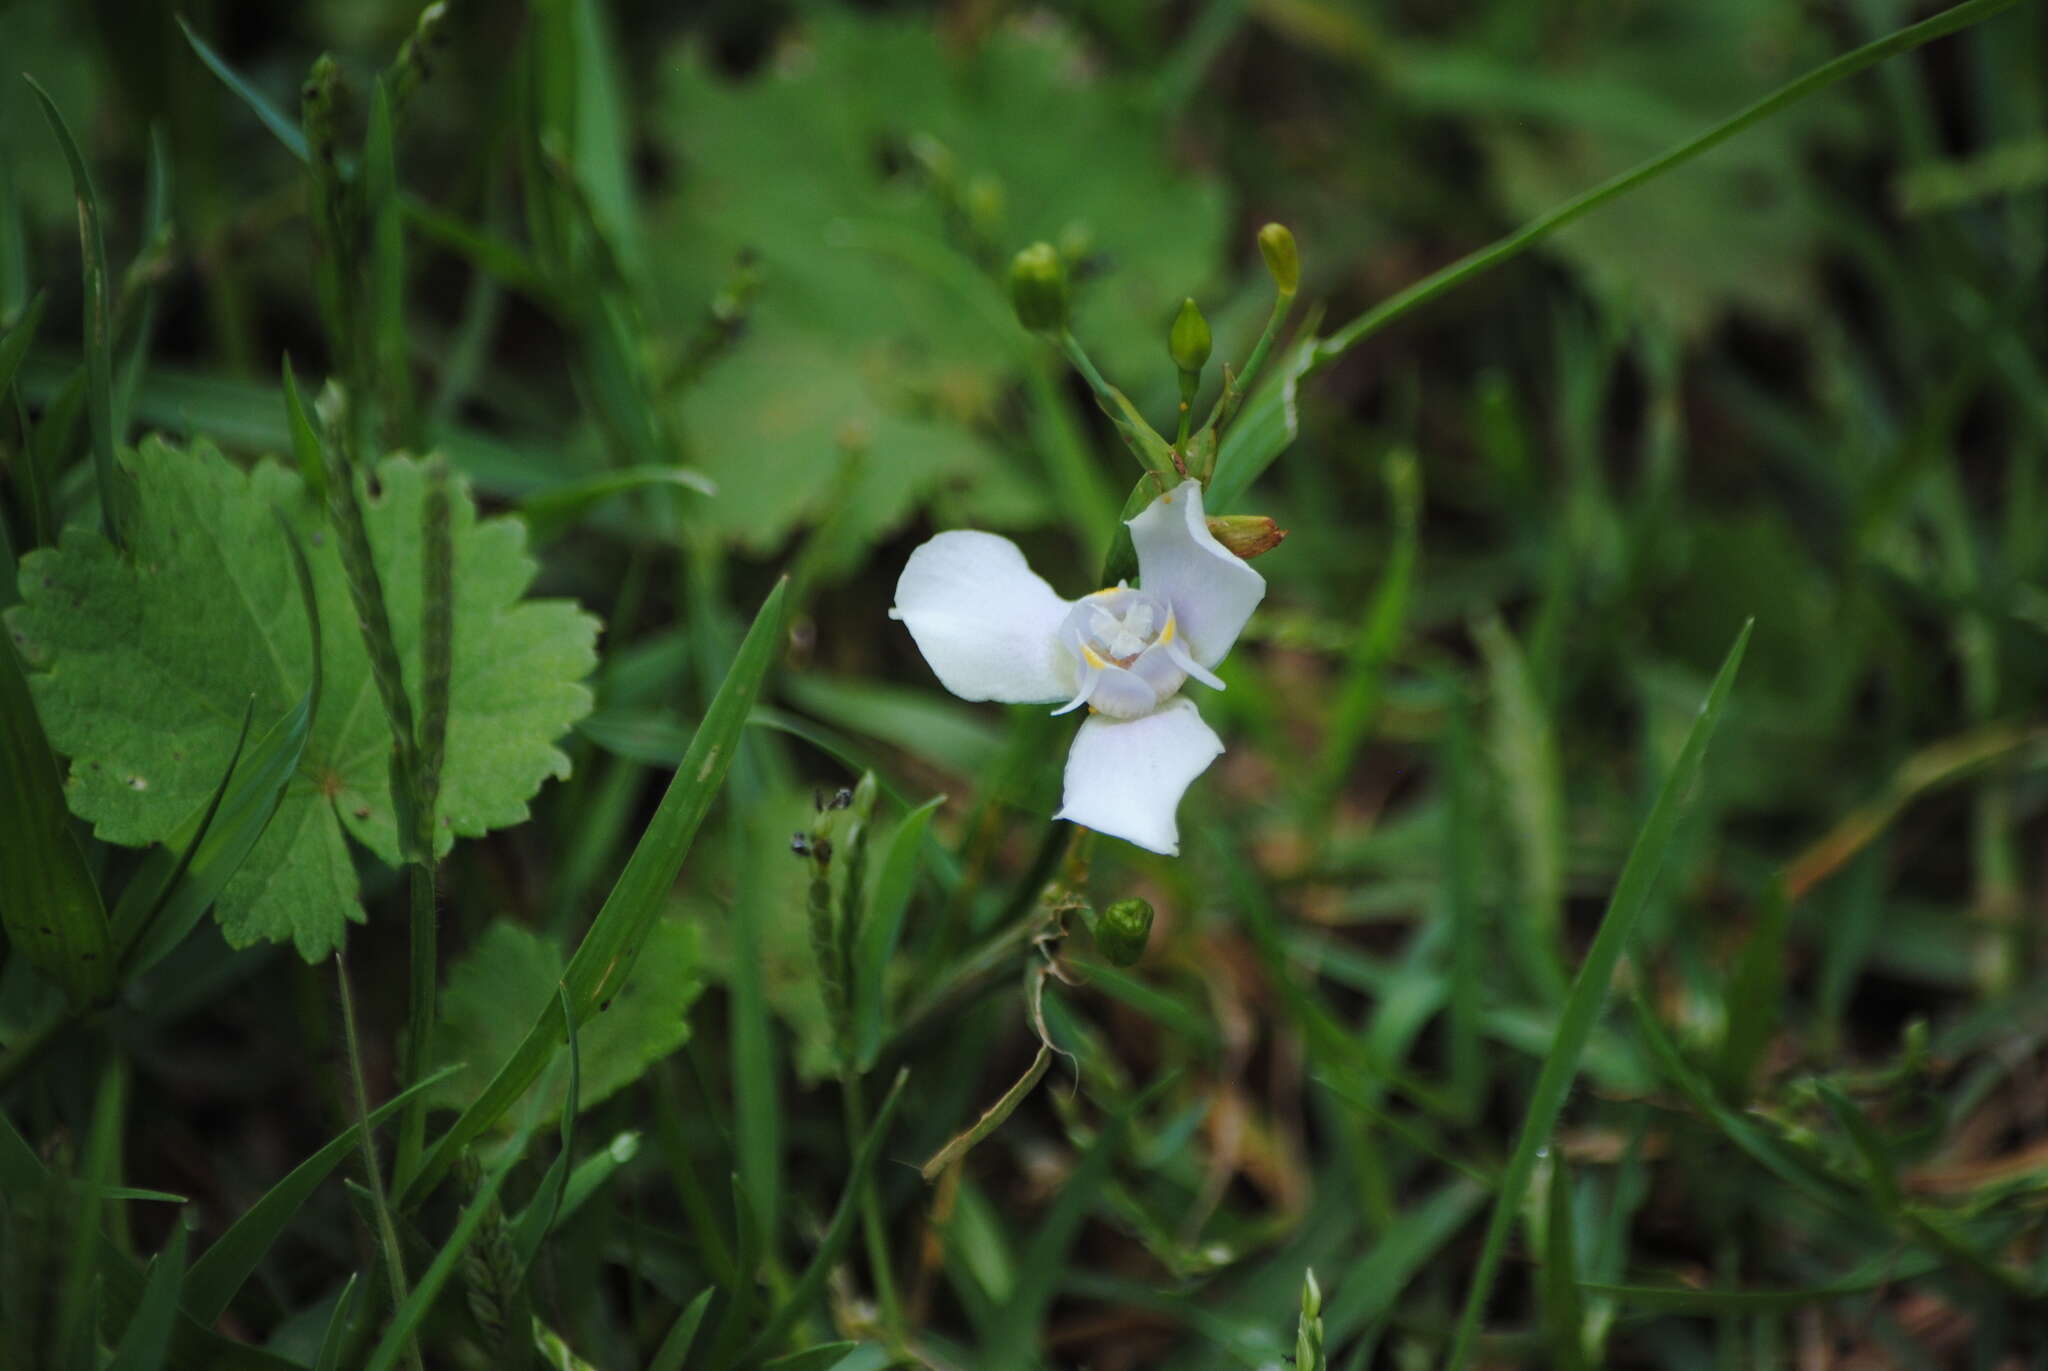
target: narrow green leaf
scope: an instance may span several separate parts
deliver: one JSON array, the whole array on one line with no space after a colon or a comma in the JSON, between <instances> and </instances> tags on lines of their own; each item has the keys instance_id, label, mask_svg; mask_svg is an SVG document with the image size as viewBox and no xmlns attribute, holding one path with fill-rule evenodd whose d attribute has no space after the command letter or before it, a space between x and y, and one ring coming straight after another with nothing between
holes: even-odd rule
<instances>
[{"instance_id":1,"label":"narrow green leaf","mask_svg":"<svg viewBox=\"0 0 2048 1371\"><path fill-rule=\"evenodd\" d=\"M763 1363L763 1371L826 1371L842 1362L859 1344L853 1341L839 1341L820 1345Z\"/></svg>"},{"instance_id":2,"label":"narrow green leaf","mask_svg":"<svg viewBox=\"0 0 2048 1371\"><path fill-rule=\"evenodd\" d=\"M17 322L0 341L0 397L4 397L13 382L15 372L37 335L48 300L47 293L38 290Z\"/></svg>"},{"instance_id":3,"label":"narrow green leaf","mask_svg":"<svg viewBox=\"0 0 2048 1371\"><path fill-rule=\"evenodd\" d=\"M96 196L83 158L52 98L31 78L23 76L35 94L69 164L77 206L84 272L84 335L87 384L87 412L92 432L94 465L102 508L103 527L114 545L124 548L128 502L114 453L120 437L114 430L112 387L111 293L104 241Z\"/></svg>"},{"instance_id":4,"label":"narrow green leaf","mask_svg":"<svg viewBox=\"0 0 2048 1371\"><path fill-rule=\"evenodd\" d=\"M1581 1286L1585 1294L1613 1300L1628 1307L1698 1316L1766 1314L1788 1312L1833 1299L1865 1294L1872 1290L1915 1279L1938 1269L1942 1263L1936 1257L1886 1253L1856 1273L1830 1285L1783 1289L1706 1289L1690 1287L1586 1283Z\"/></svg>"},{"instance_id":5,"label":"narrow green leaf","mask_svg":"<svg viewBox=\"0 0 2048 1371\"><path fill-rule=\"evenodd\" d=\"M562 1190L561 1199L550 1228L557 1229L569 1221L590 1198L638 1155L643 1134L636 1130L627 1130L618 1134L605 1146L587 1157L570 1171Z\"/></svg>"},{"instance_id":6,"label":"narrow green leaf","mask_svg":"<svg viewBox=\"0 0 2048 1371\"><path fill-rule=\"evenodd\" d=\"M101 1002L112 994L116 970L114 948L104 903L71 826L58 765L46 739L12 642L0 640L0 921L12 946L80 1008Z\"/></svg>"},{"instance_id":7,"label":"narrow green leaf","mask_svg":"<svg viewBox=\"0 0 2048 1371\"><path fill-rule=\"evenodd\" d=\"M505 1149L504 1154L487 1173L441 1249L404 1299L366 1362L364 1371L392 1371L439 1297L485 1217L493 1208L499 1191L513 1167L522 1159L525 1139L524 1134Z\"/></svg>"},{"instance_id":8,"label":"narrow green leaf","mask_svg":"<svg viewBox=\"0 0 2048 1371\"><path fill-rule=\"evenodd\" d=\"M1485 660L1490 691L1493 755L1502 783L1503 799L1518 858L1519 907L1512 910L1505 924L1529 985L1553 1004L1563 996L1566 980L1560 954L1565 883L1565 801L1555 733L1550 710L1522 648L1498 616L1488 616L1473 632Z\"/></svg>"},{"instance_id":9,"label":"narrow green leaf","mask_svg":"<svg viewBox=\"0 0 2048 1371\"><path fill-rule=\"evenodd\" d=\"M166 1365L177 1326L180 1284L184 1271L189 1232L181 1214L174 1222L168 1246L152 1261L143 1295L106 1371L157 1371Z\"/></svg>"},{"instance_id":10,"label":"narrow green leaf","mask_svg":"<svg viewBox=\"0 0 2048 1371\"><path fill-rule=\"evenodd\" d=\"M1875 1206L1883 1213L1894 1214L1900 1209L1901 1196L1896 1163L1890 1149L1859 1107L1835 1083L1818 1078L1813 1084L1822 1101L1855 1150L1862 1164Z\"/></svg>"},{"instance_id":11,"label":"narrow green leaf","mask_svg":"<svg viewBox=\"0 0 2048 1371\"><path fill-rule=\"evenodd\" d=\"M1331 1345L1389 1318L1403 1290L1414 1277L1470 1219L1488 1192L1486 1188L1468 1179L1454 1179L1400 1213L1362 1260L1354 1264L1334 1286L1325 1314L1326 1332Z\"/></svg>"},{"instance_id":12,"label":"narrow green leaf","mask_svg":"<svg viewBox=\"0 0 2048 1371\"><path fill-rule=\"evenodd\" d=\"M648 1371L681 1371L715 1292L707 1287L681 1313L665 1338L648 1367Z\"/></svg>"},{"instance_id":13,"label":"narrow green leaf","mask_svg":"<svg viewBox=\"0 0 2048 1371\"><path fill-rule=\"evenodd\" d=\"M1544 1257L1540 1270L1542 1318L1551 1353L1551 1365L1559 1371L1581 1371L1587 1364L1584 1340L1585 1311L1581 1297L1570 1170L1560 1153L1553 1153L1546 1198Z\"/></svg>"},{"instance_id":14,"label":"narrow green leaf","mask_svg":"<svg viewBox=\"0 0 2048 1371\"><path fill-rule=\"evenodd\" d=\"M1448 1007L1451 1095L1466 1119L1475 1119L1484 1102L1488 1068L1481 1041L1484 1015L1483 980L1490 932L1476 886L1478 859L1476 850L1480 829L1475 813L1475 798L1480 792L1475 773L1470 706L1458 681L1447 681L1448 700L1444 778L1445 796L1442 837L1444 856L1442 895L1451 928Z\"/></svg>"},{"instance_id":15,"label":"narrow green leaf","mask_svg":"<svg viewBox=\"0 0 2048 1371\"><path fill-rule=\"evenodd\" d=\"M1274 462L1298 434L1298 394L1301 381L1319 366L1318 341L1306 335L1291 345L1232 422L1220 445L1216 468L1205 497L1205 511L1216 515L1232 513L1254 481Z\"/></svg>"},{"instance_id":16,"label":"narrow green leaf","mask_svg":"<svg viewBox=\"0 0 2048 1371\"><path fill-rule=\"evenodd\" d=\"M1785 954L1789 901L1782 881L1772 881L1759 900L1758 916L1740 952L1724 993L1723 1017L1725 1025L1717 1063L1717 1078L1724 1091L1738 1103L1750 1096L1755 1076L1781 1019L1786 981Z\"/></svg>"},{"instance_id":17,"label":"narrow green leaf","mask_svg":"<svg viewBox=\"0 0 2048 1371\"><path fill-rule=\"evenodd\" d=\"M152 849L141 868L124 889L112 915L113 940L127 953L137 938L160 913L172 891L185 876L200 845L215 820L246 746L254 708L254 696L245 705L235 744L219 781L199 813L197 826L189 841L177 847L163 846Z\"/></svg>"},{"instance_id":18,"label":"narrow green leaf","mask_svg":"<svg viewBox=\"0 0 2048 1371\"><path fill-rule=\"evenodd\" d=\"M290 358L287 354L282 361L283 391L286 405L289 440L301 476L318 504L324 508L327 502L327 463L319 431L312 422L302 401Z\"/></svg>"},{"instance_id":19,"label":"narrow green leaf","mask_svg":"<svg viewBox=\"0 0 2048 1371\"><path fill-rule=\"evenodd\" d=\"M85 1163L62 1281L57 1292L57 1354L59 1366L90 1366L96 1320L95 1309L101 1241L101 1214L104 1192L120 1168L120 1147L125 1111L125 1079L122 1059L113 1056L101 1071L85 1152Z\"/></svg>"},{"instance_id":20,"label":"narrow green leaf","mask_svg":"<svg viewBox=\"0 0 2048 1371\"><path fill-rule=\"evenodd\" d=\"M338 1297L327 1327L324 1333L313 1371L340 1371L340 1361L347 1344L359 1291L359 1273L351 1272Z\"/></svg>"},{"instance_id":21,"label":"narrow green leaf","mask_svg":"<svg viewBox=\"0 0 2048 1371\"><path fill-rule=\"evenodd\" d=\"M1123 1146L1129 1124L1174 1078L1168 1075L1153 1083L1106 1122L1091 1145L1066 1178L1019 1259L1017 1284L997 1316L977 1364L988 1371L1008 1371L1037 1364L1045 1313L1068 1268L1073 1244L1110 1176L1111 1165Z\"/></svg>"},{"instance_id":22,"label":"narrow green leaf","mask_svg":"<svg viewBox=\"0 0 2048 1371\"><path fill-rule=\"evenodd\" d=\"M188 43L201 60L257 117L261 122L299 162L306 162L309 156L307 141L300 128L235 71L206 43L197 35L181 14L177 21Z\"/></svg>"},{"instance_id":23,"label":"narrow green leaf","mask_svg":"<svg viewBox=\"0 0 2048 1371\"><path fill-rule=\"evenodd\" d=\"M199 1257L185 1277L180 1303L185 1310L206 1325L218 1319L296 1213L335 1166L360 1145L360 1129L352 1124L277 1182ZM463 1068L451 1065L390 1098L370 1112L367 1123L374 1129L395 1115L413 1099Z\"/></svg>"},{"instance_id":24,"label":"narrow green leaf","mask_svg":"<svg viewBox=\"0 0 2048 1371\"><path fill-rule=\"evenodd\" d=\"M779 582L760 610L656 812L564 974L574 1021L580 1025L623 985L704 818L721 787L747 716L779 651L785 584ZM497 1121L536 1080L561 1041L552 1008L543 1012L518 1050L476 1100L437 1143L402 1197L408 1207L425 1196L467 1145Z\"/></svg>"},{"instance_id":25,"label":"narrow green leaf","mask_svg":"<svg viewBox=\"0 0 2048 1371\"><path fill-rule=\"evenodd\" d=\"M876 882L868 917L861 926L854 957L853 1034L856 1063L862 1072L872 1069L883 1037L887 967L895 952L920 866L930 819L946 798L942 795L931 798L905 816L892 836Z\"/></svg>"},{"instance_id":26,"label":"narrow green leaf","mask_svg":"<svg viewBox=\"0 0 2048 1371\"><path fill-rule=\"evenodd\" d=\"M1386 674L1406 624L1419 548L1421 481L1419 463L1413 453L1402 449L1387 456L1385 478L1393 509L1393 538L1385 570L1369 601L1340 684L1322 747L1322 761L1311 792L1310 813L1326 814L1350 767L1354 755L1378 716Z\"/></svg>"},{"instance_id":27,"label":"narrow green leaf","mask_svg":"<svg viewBox=\"0 0 2048 1371\"><path fill-rule=\"evenodd\" d=\"M566 989L558 987L557 1001L568 1046L569 1076L567 1092L560 1114L559 1150L533 1199L513 1227L512 1244L522 1272L530 1268L560 1212L573 1159L574 1129L581 1093L581 1057L575 1021L570 1009Z\"/></svg>"},{"instance_id":28,"label":"narrow green leaf","mask_svg":"<svg viewBox=\"0 0 2048 1371\"><path fill-rule=\"evenodd\" d=\"M1607 997L1609 986L1697 783L1707 747L1720 720L1753 628L1753 621L1745 623L1713 683L1678 758L1662 787L1629 855L1592 944L1564 1003L1553 1044L1544 1060L1507 1167L1447 1361L1450 1371L1463 1371L1476 1347L1484 1311L1516 1212L1575 1079L1581 1057Z\"/></svg>"},{"instance_id":29,"label":"narrow green leaf","mask_svg":"<svg viewBox=\"0 0 2048 1371\"><path fill-rule=\"evenodd\" d=\"M612 469L534 493L521 502L517 511L527 523L531 544L538 547L568 531L589 510L606 499L638 489L665 488L691 491L711 497L717 493L716 485L707 477L687 467L665 465L657 466L635 466Z\"/></svg>"},{"instance_id":30,"label":"narrow green leaf","mask_svg":"<svg viewBox=\"0 0 2048 1371\"><path fill-rule=\"evenodd\" d=\"M900 1101L909 1072L903 1068L896 1077L865 1137L861 1141L843 1186L840 1199L822 1240L806 1269L740 1359L741 1363L757 1360L809 1312L853 1235L861 1187L876 1165Z\"/></svg>"}]
</instances>

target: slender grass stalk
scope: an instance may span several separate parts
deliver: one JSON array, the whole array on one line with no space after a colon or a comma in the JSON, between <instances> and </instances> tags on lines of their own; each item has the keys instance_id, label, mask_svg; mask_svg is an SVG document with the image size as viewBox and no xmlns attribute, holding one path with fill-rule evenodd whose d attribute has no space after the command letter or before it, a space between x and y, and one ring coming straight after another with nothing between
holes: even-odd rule
<instances>
[{"instance_id":1,"label":"slender grass stalk","mask_svg":"<svg viewBox=\"0 0 2048 1371\"><path fill-rule=\"evenodd\" d=\"M408 1294L402 1247L391 1216L369 1119L368 1095L362 1065L358 1030L344 952L336 949L335 962L346 1049L367 1184L377 1221L378 1235L391 1288L393 1310L403 1308ZM416 1337L407 1339L407 1358L412 1371L425 1371Z\"/></svg>"},{"instance_id":2,"label":"slender grass stalk","mask_svg":"<svg viewBox=\"0 0 2048 1371\"><path fill-rule=\"evenodd\" d=\"M1310 371L1318 370L1416 308L1526 251L1553 233L1612 200L1693 159L1774 114L1888 58L1905 53L2011 8L2020 0L1969 0L1855 49L1809 71L1704 132L1593 187L1527 223L1509 235L1421 279L1363 313L1317 344Z\"/></svg>"},{"instance_id":3,"label":"slender grass stalk","mask_svg":"<svg viewBox=\"0 0 2048 1371\"><path fill-rule=\"evenodd\" d=\"M1491 1287L1526 1191L1575 1080L1581 1058L1607 998L1609 986L1697 783L1706 751L1724 709L1750 638L1753 621L1743 627L1709 690L1698 717L1629 854L1599 928L1562 1008L1552 1047L1543 1060L1515 1146L1502 1176L1490 1223L1445 1366L1451 1371L1462 1371L1474 1353Z\"/></svg>"}]
</instances>

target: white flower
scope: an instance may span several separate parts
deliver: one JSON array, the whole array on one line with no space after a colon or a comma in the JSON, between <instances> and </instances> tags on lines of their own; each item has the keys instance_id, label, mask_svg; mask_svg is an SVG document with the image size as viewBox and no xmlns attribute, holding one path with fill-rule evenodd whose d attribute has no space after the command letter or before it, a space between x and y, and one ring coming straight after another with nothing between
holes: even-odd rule
<instances>
[{"instance_id":1,"label":"white flower","mask_svg":"<svg viewBox=\"0 0 2048 1371\"><path fill-rule=\"evenodd\" d=\"M1166 855L1178 853L1177 806L1187 787L1224 749L1180 687L1189 677L1220 690L1224 685L1213 673L1266 591L1263 577L1217 541L1206 526L1200 483L1190 479L1157 499L1129 523L1139 566L1139 586L1117 585L1071 601L1061 599L1006 538L974 531L943 532L913 551L899 580L891 617L903 621L945 688L966 700L1062 704L1055 714L1089 706L1066 765L1062 817Z\"/></svg>"}]
</instances>

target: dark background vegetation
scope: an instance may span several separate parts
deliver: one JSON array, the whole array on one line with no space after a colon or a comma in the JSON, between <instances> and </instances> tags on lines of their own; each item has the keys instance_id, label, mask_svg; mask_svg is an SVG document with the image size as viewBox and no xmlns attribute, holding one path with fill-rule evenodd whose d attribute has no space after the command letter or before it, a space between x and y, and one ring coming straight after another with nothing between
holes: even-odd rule
<instances>
[{"instance_id":1,"label":"dark background vegetation","mask_svg":"<svg viewBox=\"0 0 2048 1371\"><path fill-rule=\"evenodd\" d=\"M1807 101L1400 321L1301 386L1296 440L1240 503L1292 531L1259 565L1272 590L1205 711L1231 749L1187 797L1177 861L1097 841L1087 892L1149 897L1159 913L1147 958L1119 972L1071 929L1047 1015L1067 1059L938 1186L914 1170L1031 1064L1018 911L1032 908L1065 735L1036 714L952 701L885 614L903 557L935 528L985 526L1016 536L1064 595L1086 591L1134 468L1079 386L1010 319L1000 272L1016 248L1050 239L1076 268L1077 335L1160 424L1172 410L1165 328L1183 295L1202 302L1225 358L1245 355L1270 300L1253 233L1280 219L1302 244L1304 326L1324 329L1832 56L1926 13L1903 3L1363 3L1352 0L732 4L459 4L397 135L399 187L430 213L409 226L403 329L422 442L447 453L490 512L652 455L705 473L720 493L640 488L534 529L542 594L573 597L604 621L595 704L529 822L458 847L441 871L449 1037L498 1052L494 938L572 947L641 829L755 606L789 572L794 620L765 711L672 899L687 945L635 988L689 1020L624 1045L612 1092L577 1121L578 1155L632 1132L638 1147L554 1233L530 1283L533 1312L593 1367L641 1366L699 1291L786 1300L839 1197L851 1157L790 834L865 761L888 783L877 824L944 793L911 898L869 1105L901 1064L911 1080L877 1174L880 1248L858 1240L775 1354L845 1338L951 1367L1253 1368L1290 1356L1304 1267L1320 1278L1330 1367L1439 1365L1475 1265L1489 1201L1581 955L1717 664L1753 615L1743 672L1488 1305L1485 1365L2025 1367L2048 1359L2042 850L2048 671L2048 375L2039 308L2048 225L2043 13L2027 4ZM315 299L301 168L152 4L0 5L0 324L44 288L49 317L17 381L25 418L48 419L79 356L80 271L67 170L15 69L33 72L69 116L98 183L111 260L141 301L133 431L211 438L239 462L288 452L279 358L317 379L337 366ZM210 926L92 1030L68 1034L4 1087L8 1117L57 1165L74 1165L108 1053L130 1071L120 1183L183 1194L199 1246L352 1118L332 971L269 942L231 951ZM352 86L346 142L418 12L408 3L194 4L184 17L253 86L289 113L313 57L334 52ZM366 1212L337 1181L320 1188L218 1326L309 1363L343 1278L373 1268ZM406 1002L403 886L359 852L368 920L346 942L374 1100L391 1093ZM575 117L555 156L595 225L574 260L551 261L530 217L534 90L566 70ZM488 1323L452 1294L425 1326L428 1365L484 1365ZM416 1273L450 1231L461 1184L404 1218ZM38 1297L32 1242L15 1229L5 1292L17 1321ZM160 1248L172 1210L134 1203L113 1224L135 1253ZM153 131L171 169L166 233L145 242ZM59 454L72 507L88 501L83 434ZM556 1138L544 1129L506 1195L530 1196ZM735 1227L759 1231L758 1270L731 1279ZM877 1308L878 1251L903 1312ZM10 404L0 458L22 460Z\"/></svg>"}]
</instances>

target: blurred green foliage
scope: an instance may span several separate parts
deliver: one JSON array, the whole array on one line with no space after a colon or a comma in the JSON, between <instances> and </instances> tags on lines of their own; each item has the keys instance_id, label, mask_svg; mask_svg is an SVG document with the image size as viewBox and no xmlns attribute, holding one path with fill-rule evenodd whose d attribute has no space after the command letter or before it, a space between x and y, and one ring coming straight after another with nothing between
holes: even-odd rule
<instances>
[{"instance_id":1,"label":"blurred green foliage","mask_svg":"<svg viewBox=\"0 0 2048 1371\"><path fill-rule=\"evenodd\" d=\"M154 5L0 5L0 50L43 85L77 137L105 230L108 315L91 322L72 175L27 86L0 82L0 596L75 823L26 790L41 854L104 894L8 915L0 989L0 1365L226 1366L1221 1367L2031 1365L2045 1357L2041 1070L2048 1037L2039 852L2048 797L2048 432L2041 6L1972 0L1962 30L1816 95L1329 356L1310 345L1400 290L1833 57L1928 14L1921 6L1393 4L1266 0L648 6L640 3L193 5L184 15L218 72ZM1275 219L1301 244L1301 305L1222 457L1232 511L1277 519L1267 599L1204 709L1229 751L1189 795L1178 861L1051 826L1070 722L948 698L885 612L907 552L936 528L1000 528L1068 595L1091 590L1137 468L1051 345L1016 326L1003 270L1028 242L1059 249L1088 354L1167 433L1180 395L1168 329L1192 296L1224 362L1246 358L1272 299L1254 233ZM406 746L375 678L389 661L422 718L432 607L454 614L442 834L476 838L399 874ZM303 481L330 466L357 481L379 587L366 593ZM424 467L398 452L442 453L457 471L451 588L425 576ZM96 424L138 482L127 556L102 535ZM1142 956L1072 936L1126 897L1157 911ZM350 395L296 422L276 381L283 354ZM290 551L272 505L304 546L321 627L320 700ZM301 758L248 859L232 839L265 813L257 777ZM302 124L302 81L326 51L338 99ZM0 892L40 888L4 832ZM43 755L11 714L16 772ZM1751 619L1739 676L1708 688Z\"/></svg>"}]
</instances>

